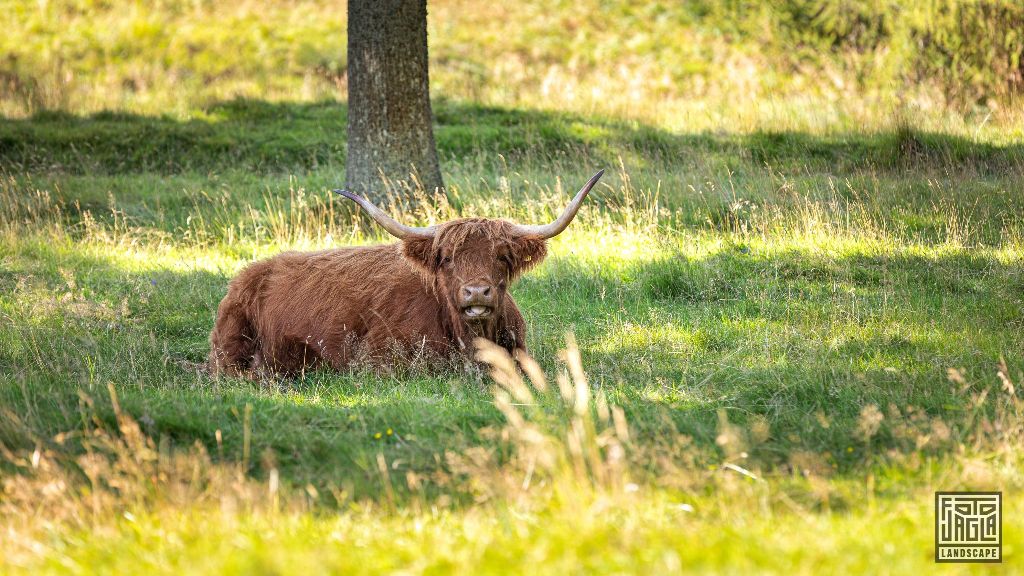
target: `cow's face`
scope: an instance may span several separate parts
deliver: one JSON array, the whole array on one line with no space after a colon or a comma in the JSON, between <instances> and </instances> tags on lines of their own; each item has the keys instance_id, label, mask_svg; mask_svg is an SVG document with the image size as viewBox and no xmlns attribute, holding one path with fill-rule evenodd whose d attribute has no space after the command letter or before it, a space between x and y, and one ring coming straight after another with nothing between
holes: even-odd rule
<instances>
[{"instance_id":1,"label":"cow's face","mask_svg":"<svg viewBox=\"0 0 1024 576\"><path fill-rule=\"evenodd\" d=\"M433 238L406 238L403 243L403 254L416 266L431 276L439 296L444 298L450 311L466 324L486 326L502 317L505 297L509 284L521 274L542 260L546 253L545 239L516 234L512 224L500 220L466 219L443 224Z\"/></svg>"},{"instance_id":2,"label":"cow's face","mask_svg":"<svg viewBox=\"0 0 1024 576\"><path fill-rule=\"evenodd\" d=\"M508 284L526 270L540 261L546 253L545 241L561 233L574 218L584 199L604 173L602 169L587 182L554 221L543 225L522 225L500 220L478 219L464 219L427 227L411 227L396 221L367 199L346 190L335 191L356 203L374 220L394 236L402 240L404 256L432 280L436 294L444 299L451 314L458 317L460 326L468 326L474 334L494 339L494 327L502 315ZM455 330L459 335L465 331Z\"/></svg>"}]
</instances>

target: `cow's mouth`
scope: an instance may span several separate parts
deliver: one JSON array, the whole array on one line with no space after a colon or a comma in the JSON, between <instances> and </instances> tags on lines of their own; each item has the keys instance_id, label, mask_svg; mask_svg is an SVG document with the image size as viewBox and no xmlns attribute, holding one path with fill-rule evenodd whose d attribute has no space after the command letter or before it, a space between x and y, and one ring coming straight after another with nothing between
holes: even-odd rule
<instances>
[{"instance_id":1,"label":"cow's mouth","mask_svg":"<svg viewBox=\"0 0 1024 576\"><path fill-rule=\"evenodd\" d=\"M488 318L493 314L493 309L487 306L479 305L472 305L474 306L469 306L462 309L462 314L465 319L470 320L479 320Z\"/></svg>"}]
</instances>

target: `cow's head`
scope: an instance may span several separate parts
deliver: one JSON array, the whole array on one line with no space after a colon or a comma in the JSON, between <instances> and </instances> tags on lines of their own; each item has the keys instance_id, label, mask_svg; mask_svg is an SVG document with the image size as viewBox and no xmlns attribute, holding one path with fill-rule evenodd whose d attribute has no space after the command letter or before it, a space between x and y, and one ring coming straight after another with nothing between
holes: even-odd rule
<instances>
[{"instance_id":1,"label":"cow's head","mask_svg":"<svg viewBox=\"0 0 1024 576\"><path fill-rule=\"evenodd\" d=\"M545 225L521 225L498 219L465 218L429 227L410 227L399 223L366 199L346 190L334 191L358 204L371 218L403 243L403 255L414 265L431 279L439 295L443 296L460 337L468 333L493 339L497 319L501 318L508 285L524 272L541 261L546 254L546 240L560 234L574 218L584 199L603 174L603 169L590 179L555 221Z\"/></svg>"}]
</instances>

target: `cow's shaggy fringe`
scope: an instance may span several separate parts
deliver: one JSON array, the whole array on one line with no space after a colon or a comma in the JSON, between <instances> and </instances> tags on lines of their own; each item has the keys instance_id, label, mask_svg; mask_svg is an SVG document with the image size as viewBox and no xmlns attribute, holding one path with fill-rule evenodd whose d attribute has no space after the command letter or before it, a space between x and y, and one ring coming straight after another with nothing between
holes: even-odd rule
<instances>
[{"instance_id":1,"label":"cow's shaggy fringe","mask_svg":"<svg viewBox=\"0 0 1024 576\"><path fill-rule=\"evenodd\" d=\"M472 237L486 238L492 250L496 249L502 246L509 246L515 244L519 238L514 229L514 224L505 220L496 220L480 218L465 218L457 221L458 226L446 225L441 227L433 242L434 251L443 246L448 248L455 254L461 252L468 239ZM514 281L542 261L547 253L545 245L541 244L534 252L528 255L528 259L521 259L514 262L512 268L514 275L510 277L510 281Z\"/></svg>"}]
</instances>

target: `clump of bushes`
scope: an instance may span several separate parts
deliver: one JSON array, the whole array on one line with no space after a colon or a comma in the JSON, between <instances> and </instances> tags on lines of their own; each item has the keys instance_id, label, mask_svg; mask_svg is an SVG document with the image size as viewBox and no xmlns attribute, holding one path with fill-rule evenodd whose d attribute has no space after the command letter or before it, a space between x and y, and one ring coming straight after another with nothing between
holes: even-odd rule
<instances>
[{"instance_id":1,"label":"clump of bushes","mask_svg":"<svg viewBox=\"0 0 1024 576\"><path fill-rule=\"evenodd\" d=\"M912 0L773 0L773 27L781 36L781 44L791 43L803 49L792 53L804 57L808 48L814 53L826 51L835 55L878 54L883 63L879 68L889 68L896 80L913 83L935 83L959 105L988 104L1013 98L1024 89L1024 4L1010 0L940 0L932 2L919 2Z\"/></svg>"}]
</instances>

